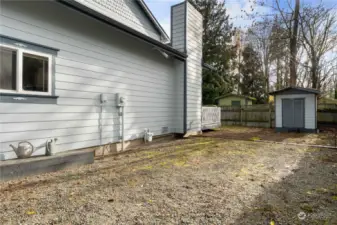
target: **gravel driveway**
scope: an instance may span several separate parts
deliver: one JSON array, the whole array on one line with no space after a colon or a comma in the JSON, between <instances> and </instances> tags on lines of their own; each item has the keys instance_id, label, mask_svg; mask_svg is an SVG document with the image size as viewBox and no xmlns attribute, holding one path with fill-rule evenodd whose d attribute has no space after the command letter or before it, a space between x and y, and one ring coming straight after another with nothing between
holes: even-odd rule
<instances>
[{"instance_id":1,"label":"gravel driveway","mask_svg":"<svg viewBox=\"0 0 337 225\"><path fill-rule=\"evenodd\" d=\"M221 130L198 137L181 140L176 140L144 147L121 154L97 159L94 164L68 170L20 179L0 184L0 224L255 224L337 224L337 150L329 149L319 149L281 144L261 143L248 140L227 140L218 138ZM312 143L312 134L310 135L289 135L282 140L295 139L299 142ZM242 134L251 131L245 128ZM314 136L318 141L320 136Z\"/></svg>"}]
</instances>

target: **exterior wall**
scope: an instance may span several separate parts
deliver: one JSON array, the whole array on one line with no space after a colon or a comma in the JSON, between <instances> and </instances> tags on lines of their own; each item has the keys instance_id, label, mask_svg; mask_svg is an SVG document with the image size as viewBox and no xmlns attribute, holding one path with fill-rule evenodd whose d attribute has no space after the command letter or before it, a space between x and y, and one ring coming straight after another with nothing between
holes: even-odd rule
<instances>
[{"instance_id":1,"label":"exterior wall","mask_svg":"<svg viewBox=\"0 0 337 225\"><path fill-rule=\"evenodd\" d=\"M241 105L246 105L246 99L244 98L239 97L235 96L228 96L230 97L226 97L218 100L218 105L221 106L231 106L232 101L240 101L241 103ZM252 105L252 100L247 100L247 105Z\"/></svg>"},{"instance_id":2,"label":"exterior wall","mask_svg":"<svg viewBox=\"0 0 337 225\"><path fill-rule=\"evenodd\" d=\"M278 128L282 128L282 99L287 98L304 98L305 100L304 104L305 112L304 118L305 120L305 129L316 129L316 124L317 126L316 119L316 107L317 109L316 100L316 95L314 94L290 94L288 95L276 95L275 98L275 113L276 127Z\"/></svg>"},{"instance_id":3,"label":"exterior wall","mask_svg":"<svg viewBox=\"0 0 337 225\"><path fill-rule=\"evenodd\" d=\"M179 63L174 60L165 58L151 46L145 44L85 15L76 12L56 2L39 1L29 2L6 1L1 3L0 34L55 48L60 50L55 60L55 94L59 96L56 104L0 103L0 159L9 159L17 157L8 144L17 145L18 141L26 140L31 142L38 148L34 155L45 154L45 143L48 138L58 137L57 145L60 152L69 150L89 147L118 141L120 134L120 120L115 102L115 93L120 93L126 97L125 118L125 140L131 140L143 137L144 128L148 128L156 135L180 131L182 127L178 127L177 116L181 116L182 107L176 109L181 102L182 91L177 91L177 84L181 83L182 75L181 67L179 77L175 66ZM108 95L108 103L101 109L99 100L101 92Z\"/></svg>"},{"instance_id":4,"label":"exterior wall","mask_svg":"<svg viewBox=\"0 0 337 225\"><path fill-rule=\"evenodd\" d=\"M187 88L187 131L201 131L202 90L202 49L203 22L203 17L187 0L186 2L187 8L186 13L187 13L186 28L186 40L188 40L186 44L186 48L188 56L186 63Z\"/></svg>"},{"instance_id":5,"label":"exterior wall","mask_svg":"<svg viewBox=\"0 0 337 225\"><path fill-rule=\"evenodd\" d=\"M155 39L160 41L160 36L159 32L155 29L153 25L149 19L144 13L138 3L134 0L130 1L131 0L75 0L78 2L100 13L113 19L138 31Z\"/></svg>"},{"instance_id":6,"label":"exterior wall","mask_svg":"<svg viewBox=\"0 0 337 225\"><path fill-rule=\"evenodd\" d=\"M176 79L175 88L176 98L175 103L176 101L175 110L176 110L175 127L176 128L175 132L180 134L184 133L184 69L185 63L180 61L175 61L175 73Z\"/></svg>"},{"instance_id":7,"label":"exterior wall","mask_svg":"<svg viewBox=\"0 0 337 225\"><path fill-rule=\"evenodd\" d=\"M187 51L186 50L185 46L186 28L185 24L186 20L186 6L185 2L179 4L172 7L171 12L171 39L172 47L183 52Z\"/></svg>"}]
</instances>

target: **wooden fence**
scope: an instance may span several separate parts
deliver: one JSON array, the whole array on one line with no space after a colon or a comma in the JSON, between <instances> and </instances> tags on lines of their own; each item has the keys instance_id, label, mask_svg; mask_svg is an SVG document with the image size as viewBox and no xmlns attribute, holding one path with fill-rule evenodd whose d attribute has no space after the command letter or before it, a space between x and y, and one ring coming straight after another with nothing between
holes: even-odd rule
<instances>
[{"instance_id":1,"label":"wooden fence","mask_svg":"<svg viewBox=\"0 0 337 225\"><path fill-rule=\"evenodd\" d=\"M257 127L264 127L271 128L275 127L275 109L274 105L270 104L259 104L255 105L237 107L231 106L225 107L221 107L221 119L222 125L237 125ZM337 105L333 104L319 104L317 112L317 121L319 125L322 124L333 125L337 126Z\"/></svg>"},{"instance_id":2,"label":"wooden fence","mask_svg":"<svg viewBox=\"0 0 337 225\"><path fill-rule=\"evenodd\" d=\"M223 125L240 125L244 126L265 127L273 127L274 125L275 112L274 111L274 106L270 104L258 104L260 105L255 105L235 107L236 106L221 107L221 120Z\"/></svg>"}]
</instances>

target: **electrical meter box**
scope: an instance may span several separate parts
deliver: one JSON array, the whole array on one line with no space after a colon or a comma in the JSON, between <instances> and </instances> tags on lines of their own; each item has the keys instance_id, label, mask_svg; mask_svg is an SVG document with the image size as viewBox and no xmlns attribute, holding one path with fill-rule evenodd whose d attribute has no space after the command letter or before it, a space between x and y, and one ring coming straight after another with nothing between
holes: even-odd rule
<instances>
[{"instance_id":1,"label":"electrical meter box","mask_svg":"<svg viewBox=\"0 0 337 225\"><path fill-rule=\"evenodd\" d=\"M123 107L125 105L125 101L126 101L125 97L119 93L117 93L116 96L116 103L117 107Z\"/></svg>"},{"instance_id":2,"label":"electrical meter box","mask_svg":"<svg viewBox=\"0 0 337 225\"><path fill-rule=\"evenodd\" d=\"M106 103L108 99L106 94L102 94L104 93L100 94L100 97L101 103Z\"/></svg>"}]
</instances>

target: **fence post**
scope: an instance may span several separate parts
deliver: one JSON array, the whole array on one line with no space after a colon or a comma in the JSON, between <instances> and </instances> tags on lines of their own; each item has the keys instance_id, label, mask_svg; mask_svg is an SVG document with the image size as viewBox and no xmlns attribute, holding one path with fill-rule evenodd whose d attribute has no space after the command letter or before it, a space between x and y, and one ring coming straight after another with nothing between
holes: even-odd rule
<instances>
[{"instance_id":1,"label":"fence post","mask_svg":"<svg viewBox=\"0 0 337 225\"><path fill-rule=\"evenodd\" d=\"M273 104L269 103L269 108L268 106L269 110L269 127L272 128L272 105Z\"/></svg>"},{"instance_id":2,"label":"fence post","mask_svg":"<svg viewBox=\"0 0 337 225\"><path fill-rule=\"evenodd\" d=\"M242 116L243 112L242 106L240 106L240 124L242 127L243 123L243 114Z\"/></svg>"},{"instance_id":3,"label":"fence post","mask_svg":"<svg viewBox=\"0 0 337 225\"><path fill-rule=\"evenodd\" d=\"M244 107L245 123L245 126L247 126L248 122L247 114L247 110L248 108L246 104Z\"/></svg>"}]
</instances>

